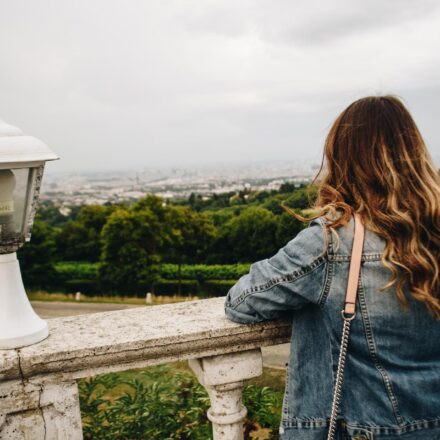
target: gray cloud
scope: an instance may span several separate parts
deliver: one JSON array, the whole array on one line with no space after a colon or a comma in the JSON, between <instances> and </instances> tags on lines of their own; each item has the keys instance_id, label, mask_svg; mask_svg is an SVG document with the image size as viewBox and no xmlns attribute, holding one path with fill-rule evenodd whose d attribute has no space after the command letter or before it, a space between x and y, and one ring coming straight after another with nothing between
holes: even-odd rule
<instances>
[{"instance_id":1,"label":"gray cloud","mask_svg":"<svg viewBox=\"0 0 440 440\"><path fill-rule=\"evenodd\" d=\"M324 135L337 113L352 100L370 93L395 93L404 97L418 122L434 155L440 155L439 136L436 125L439 113L440 67L439 35L440 5L433 1L394 0L390 2L341 0L331 2L242 0L170 1L77 0L73 2L65 0L0 0L0 117L47 141L62 158L53 169L79 169L139 168L155 165L208 162L307 158L319 158Z\"/></svg>"},{"instance_id":2,"label":"gray cloud","mask_svg":"<svg viewBox=\"0 0 440 440\"><path fill-rule=\"evenodd\" d=\"M318 8L308 8L308 2L303 2L302 10L307 12L303 15L299 9L291 12L301 19L291 21L290 25L280 32L280 37L297 44L316 45L326 45L337 40L345 39L388 29L390 31L426 18L428 14L438 11L438 3L432 0L427 0L416 2L409 0L393 0L385 2L380 0L374 0L366 2L348 1L322 2Z\"/></svg>"}]
</instances>

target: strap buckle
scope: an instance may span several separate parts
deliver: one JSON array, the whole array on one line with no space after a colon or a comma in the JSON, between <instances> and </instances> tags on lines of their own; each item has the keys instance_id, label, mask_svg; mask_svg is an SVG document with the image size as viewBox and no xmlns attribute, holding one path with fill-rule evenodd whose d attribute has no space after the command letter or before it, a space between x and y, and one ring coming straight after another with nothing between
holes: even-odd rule
<instances>
[{"instance_id":1,"label":"strap buckle","mask_svg":"<svg viewBox=\"0 0 440 440\"><path fill-rule=\"evenodd\" d=\"M341 315L343 320L346 321L351 321L355 318L356 314L356 312L355 312L351 314L347 314L344 309L342 310L341 311ZM349 316L350 315L352 316Z\"/></svg>"}]
</instances>

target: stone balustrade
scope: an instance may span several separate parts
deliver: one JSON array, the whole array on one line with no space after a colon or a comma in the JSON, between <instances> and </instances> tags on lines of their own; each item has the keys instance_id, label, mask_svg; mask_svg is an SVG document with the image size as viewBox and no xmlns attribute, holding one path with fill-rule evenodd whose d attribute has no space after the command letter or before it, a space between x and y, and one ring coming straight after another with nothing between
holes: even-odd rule
<instances>
[{"instance_id":1,"label":"stone balustrade","mask_svg":"<svg viewBox=\"0 0 440 440\"><path fill-rule=\"evenodd\" d=\"M250 325L242 325L231 322L224 315L224 297L204 300L52 319L48 320L50 332L49 337L38 344L13 350L0 350L0 439L59 440L72 440L83 439L76 379L103 373L120 371L182 360L189 360L189 364L201 383L207 390L211 400L208 416L213 425L214 440L237 440L243 438L242 424L247 412L240 399L245 380L258 376L262 373L261 347L285 343L290 339L290 323L283 321L273 321Z\"/></svg>"}]
</instances>

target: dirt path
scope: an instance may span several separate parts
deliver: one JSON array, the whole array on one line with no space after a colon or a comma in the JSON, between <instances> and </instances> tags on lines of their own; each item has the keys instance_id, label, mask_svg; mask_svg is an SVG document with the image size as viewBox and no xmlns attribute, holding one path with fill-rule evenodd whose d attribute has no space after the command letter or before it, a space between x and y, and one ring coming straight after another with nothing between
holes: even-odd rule
<instances>
[{"instance_id":1,"label":"dirt path","mask_svg":"<svg viewBox=\"0 0 440 440\"><path fill-rule=\"evenodd\" d=\"M120 310L135 307L144 307L140 305L130 304L102 303L91 303L47 301L31 301L32 306L38 315L43 318L52 318L65 316L69 316L107 311Z\"/></svg>"}]
</instances>

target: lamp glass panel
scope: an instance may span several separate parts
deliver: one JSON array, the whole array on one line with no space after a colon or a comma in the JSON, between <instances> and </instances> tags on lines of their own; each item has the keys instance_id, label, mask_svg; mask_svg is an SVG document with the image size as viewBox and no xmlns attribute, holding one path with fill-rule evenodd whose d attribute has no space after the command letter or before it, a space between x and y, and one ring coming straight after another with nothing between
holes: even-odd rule
<instances>
[{"instance_id":1,"label":"lamp glass panel","mask_svg":"<svg viewBox=\"0 0 440 440\"><path fill-rule=\"evenodd\" d=\"M28 193L30 186L29 176L30 168L18 168L16 169L4 169L0 170L0 243L22 240L25 223L25 215L27 208Z\"/></svg>"}]
</instances>

